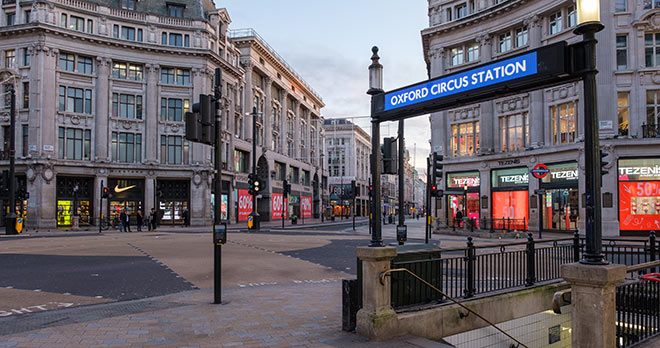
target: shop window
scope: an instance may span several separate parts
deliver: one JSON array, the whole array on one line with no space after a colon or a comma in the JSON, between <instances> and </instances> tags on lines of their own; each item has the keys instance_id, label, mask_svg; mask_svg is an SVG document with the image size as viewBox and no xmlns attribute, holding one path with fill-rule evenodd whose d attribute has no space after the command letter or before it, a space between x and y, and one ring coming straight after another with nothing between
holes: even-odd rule
<instances>
[{"instance_id":1,"label":"shop window","mask_svg":"<svg viewBox=\"0 0 660 348\"><path fill-rule=\"evenodd\" d=\"M617 70L626 70L628 67L628 50L627 35L616 35L616 50Z\"/></svg>"},{"instance_id":2,"label":"shop window","mask_svg":"<svg viewBox=\"0 0 660 348\"><path fill-rule=\"evenodd\" d=\"M58 136L58 156L60 159L79 160L89 160L91 152L91 131L83 129L59 127Z\"/></svg>"},{"instance_id":3,"label":"shop window","mask_svg":"<svg viewBox=\"0 0 660 348\"><path fill-rule=\"evenodd\" d=\"M522 113L520 114L509 115L500 118L500 130L501 134L500 138L501 144L501 151L504 152L520 151L529 145L529 119L527 113Z\"/></svg>"},{"instance_id":4,"label":"shop window","mask_svg":"<svg viewBox=\"0 0 660 348\"><path fill-rule=\"evenodd\" d=\"M622 136L627 136L629 133L629 92L617 92L617 103L618 125L618 134Z\"/></svg>"},{"instance_id":5,"label":"shop window","mask_svg":"<svg viewBox=\"0 0 660 348\"><path fill-rule=\"evenodd\" d=\"M552 130L552 136L553 144L567 144L572 143L575 141L577 133L576 112L575 102L565 103L550 107Z\"/></svg>"},{"instance_id":6,"label":"shop window","mask_svg":"<svg viewBox=\"0 0 660 348\"><path fill-rule=\"evenodd\" d=\"M453 157L464 156L471 156L477 154L479 151L479 135L480 131L479 126L479 121L470 122L452 125L451 152Z\"/></svg>"},{"instance_id":7,"label":"shop window","mask_svg":"<svg viewBox=\"0 0 660 348\"><path fill-rule=\"evenodd\" d=\"M660 161L656 158L641 158L639 159L623 159L619 160L618 167L619 191L618 189L619 201L619 226L622 231L645 231L658 230L658 221L660 221Z\"/></svg>"}]
</instances>

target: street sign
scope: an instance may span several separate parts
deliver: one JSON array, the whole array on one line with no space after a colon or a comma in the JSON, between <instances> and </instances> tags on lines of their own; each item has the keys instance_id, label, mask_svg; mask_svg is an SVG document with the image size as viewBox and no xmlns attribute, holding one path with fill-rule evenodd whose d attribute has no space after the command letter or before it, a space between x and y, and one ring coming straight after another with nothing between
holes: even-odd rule
<instances>
[{"instance_id":1,"label":"street sign","mask_svg":"<svg viewBox=\"0 0 660 348\"><path fill-rule=\"evenodd\" d=\"M542 163L539 163L530 171L534 177L540 179L546 176L549 172L550 171L546 165Z\"/></svg>"},{"instance_id":2,"label":"street sign","mask_svg":"<svg viewBox=\"0 0 660 348\"><path fill-rule=\"evenodd\" d=\"M579 79L580 78L570 74L567 43L563 41L485 64L469 69L421 82L389 92L379 94L374 96L374 110L372 117L381 122L386 121L398 120L458 106L491 99L504 95L522 92Z\"/></svg>"},{"instance_id":3,"label":"street sign","mask_svg":"<svg viewBox=\"0 0 660 348\"><path fill-rule=\"evenodd\" d=\"M254 223L254 219L253 216L248 216L248 228L252 229Z\"/></svg>"}]
</instances>

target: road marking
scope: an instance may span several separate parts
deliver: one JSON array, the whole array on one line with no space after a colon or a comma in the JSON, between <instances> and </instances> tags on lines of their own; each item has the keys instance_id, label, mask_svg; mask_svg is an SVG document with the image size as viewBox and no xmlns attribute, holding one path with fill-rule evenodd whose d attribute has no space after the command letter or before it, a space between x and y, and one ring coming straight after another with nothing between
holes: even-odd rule
<instances>
[{"instance_id":1,"label":"road marking","mask_svg":"<svg viewBox=\"0 0 660 348\"><path fill-rule=\"evenodd\" d=\"M61 308L65 308L70 307L74 305L74 303L59 302L50 302L40 305L36 305L18 308L19 309L0 310L0 317L5 317L13 315L20 315L30 313L37 311L44 311L56 309Z\"/></svg>"}]
</instances>

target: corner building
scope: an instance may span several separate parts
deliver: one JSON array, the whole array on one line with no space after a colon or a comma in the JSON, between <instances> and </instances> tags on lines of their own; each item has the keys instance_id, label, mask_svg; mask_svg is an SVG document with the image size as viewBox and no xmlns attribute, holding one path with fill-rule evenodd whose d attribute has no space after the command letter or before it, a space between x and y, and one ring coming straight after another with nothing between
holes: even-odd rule
<instances>
[{"instance_id":1,"label":"corner building","mask_svg":"<svg viewBox=\"0 0 660 348\"><path fill-rule=\"evenodd\" d=\"M483 102L432 114L431 119L433 150L444 155L443 197L437 200L436 217L451 224L458 209L467 217L492 220L515 219L537 232L541 214L544 231L584 231L584 119L582 82L577 82ZM652 1L601 1L601 20L606 29L597 34L597 86L600 147L607 155L602 190L603 232L604 236L643 235L660 227L660 87L660 3ZM572 34L578 20L574 1L477 0L463 1L429 0L429 28L422 31L424 54L430 77L437 77L564 40L570 44L581 41L583 37ZM530 176L530 170L539 163L545 163L551 171L542 181ZM543 189L544 193L536 195L537 189Z\"/></svg>"},{"instance_id":2,"label":"corner building","mask_svg":"<svg viewBox=\"0 0 660 348\"><path fill-rule=\"evenodd\" d=\"M238 214L237 198L234 194L234 173L242 170L231 160L236 143L233 133L235 116L247 111L245 97L246 73L239 60L241 54L227 34L230 18L225 9L217 9L212 0L178 0L173 2L124 0L97 0L3 1L0 19L2 61L0 71L3 93L12 83L16 91L16 169L19 192L27 192L29 197L17 201L17 209L23 209L28 227L44 230L71 226L75 206L82 225L98 223L99 213L112 218L124 207L134 217L139 209L147 215L151 208L163 210L162 224L183 224L183 213L187 208L191 225L210 225L212 221L212 193L213 161L211 147L185 140L184 115L202 94L212 94L215 67L222 69L224 131L223 184L223 215L230 220ZM9 142L9 105L6 101L0 110L3 145L0 167L7 169ZM111 198L100 201L102 185L109 187Z\"/></svg>"}]
</instances>

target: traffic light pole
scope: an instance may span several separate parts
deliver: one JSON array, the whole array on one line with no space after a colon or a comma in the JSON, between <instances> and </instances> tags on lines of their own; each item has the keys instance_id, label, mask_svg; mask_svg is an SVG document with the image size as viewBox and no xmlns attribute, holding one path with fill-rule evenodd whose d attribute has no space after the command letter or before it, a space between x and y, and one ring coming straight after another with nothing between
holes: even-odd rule
<instances>
[{"instance_id":1,"label":"traffic light pole","mask_svg":"<svg viewBox=\"0 0 660 348\"><path fill-rule=\"evenodd\" d=\"M431 168L431 156L427 160L427 172L426 195L426 207L425 212L426 210L425 243L428 244L429 242L430 229L431 205L431 174L430 176Z\"/></svg>"},{"instance_id":2,"label":"traffic light pole","mask_svg":"<svg viewBox=\"0 0 660 348\"><path fill-rule=\"evenodd\" d=\"M399 220L398 227L404 230L405 226L405 213L404 208L405 204L404 197L404 182L405 178L404 161L403 155L404 153L404 120L399 120L398 125L398 138L399 142L398 147L398 185L399 207ZM403 245L405 240L407 239L407 229L406 232L401 239L397 230L397 237L399 245Z\"/></svg>"},{"instance_id":3,"label":"traffic light pole","mask_svg":"<svg viewBox=\"0 0 660 348\"><path fill-rule=\"evenodd\" d=\"M222 201L222 130L221 103L221 69L216 68L215 73L215 87L214 91L215 105L215 128L214 161L216 174L213 181L215 197L214 202L214 236L217 229L219 229L222 223L222 209L221 205ZM214 239L214 304L221 304L221 243L217 243Z\"/></svg>"},{"instance_id":4,"label":"traffic light pole","mask_svg":"<svg viewBox=\"0 0 660 348\"><path fill-rule=\"evenodd\" d=\"M104 186L104 182L105 181L101 180L100 192L99 207L99 233L102 233L102 227L103 219L102 214L103 204Z\"/></svg>"},{"instance_id":5,"label":"traffic light pole","mask_svg":"<svg viewBox=\"0 0 660 348\"><path fill-rule=\"evenodd\" d=\"M256 105L253 106L252 119L252 173L255 180L257 177L256 168L257 170L256 157L256 150L257 146L256 141L256 134L257 128L256 124L258 114ZM252 211L250 215L253 219L252 231L257 231L260 229L259 218L259 214L257 210L257 198L258 192L253 190L252 199Z\"/></svg>"},{"instance_id":6,"label":"traffic light pole","mask_svg":"<svg viewBox=\"0 0 660 348\"><path fill-rule=\"evenodd\" d=\"M13 84L9 84L10 92L10 99L11 103L10 110L10 121L9 158L10 162L9 173L9 181L8 185L9 189L9 200L10 210L5 219L6 235L17 234L16 229L16 218L17 218L15 206L15 131L15 115L16 111L15 106L15 90Z\"/></svg>"}]
</instances>

